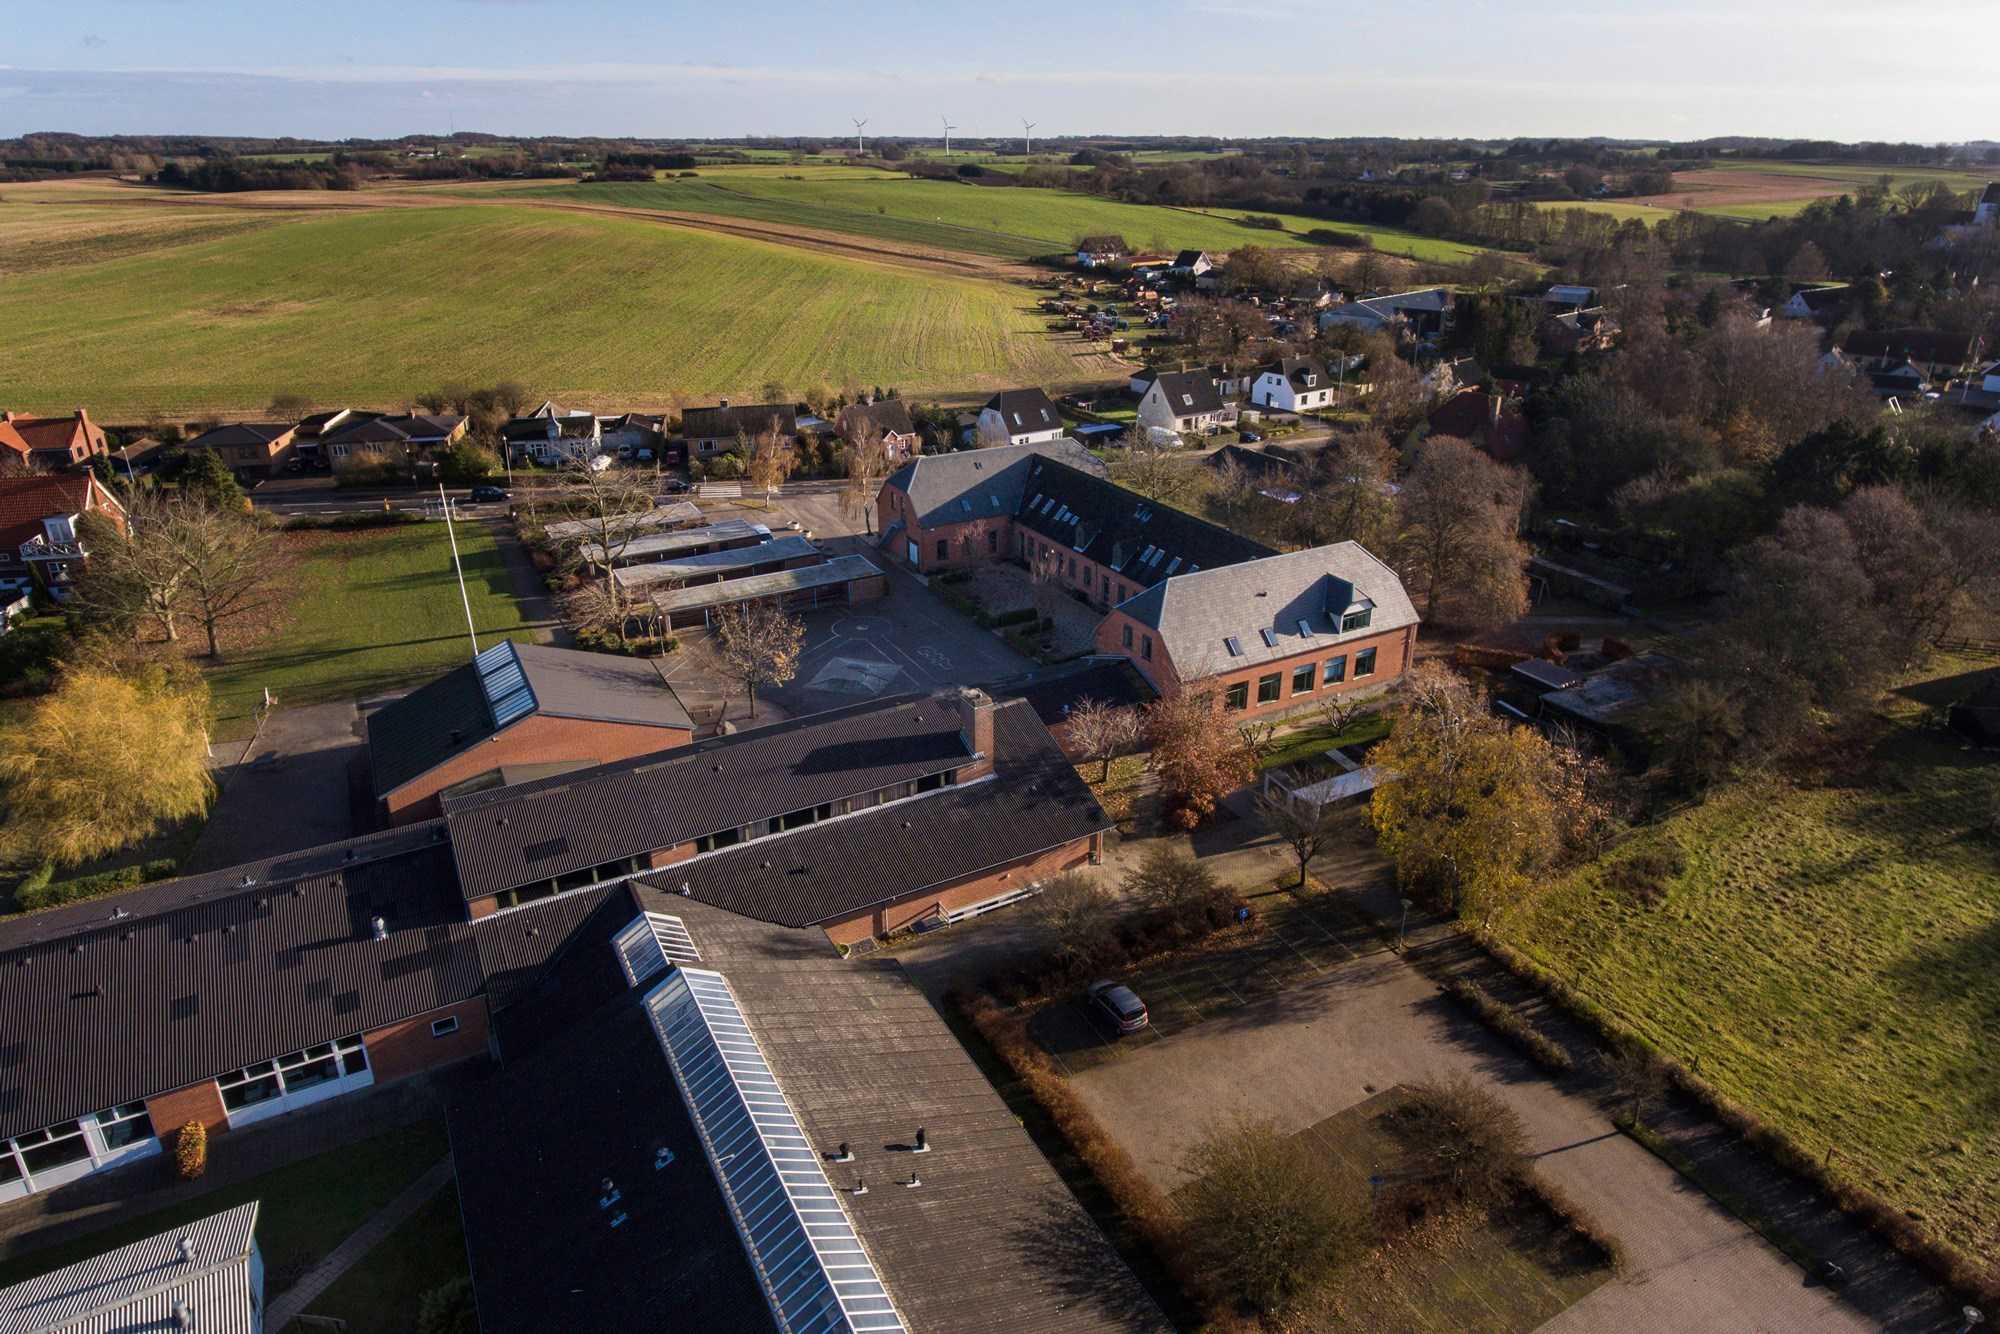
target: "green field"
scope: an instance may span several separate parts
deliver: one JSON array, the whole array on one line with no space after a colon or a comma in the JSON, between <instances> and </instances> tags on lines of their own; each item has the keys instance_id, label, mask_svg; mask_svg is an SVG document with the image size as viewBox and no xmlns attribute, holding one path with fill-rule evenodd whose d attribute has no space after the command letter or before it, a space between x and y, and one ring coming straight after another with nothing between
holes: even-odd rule
<instances>
[{"instance_id":1,"label":"green field","mask_svg":"<svg viewBox=\"0 0 2000 1334\"><path fill-rule=\"evenodd\" d=\"M1763 221L1775 218L1787 218L1796 216L1811 205L1829 196L1814 196L1773 202L1718 205L1698 207L1692 211L1708 216L1731 218L1749 221Z\"/></svg>"},{"instance_id":2,"label":"green field","mask_svg":"<svg viewBox=\"0 0 2000 1334\"><path fill-rule=\"evenodd\" d=\"M1832 164L1792 161L1768 161L1740 159L1715 161L1709 164L1709 169L1821 178L1860 186L1873 183L1888 175L1895 190L1914 182L1940 181L1953 190L1964 191L1982 187L1991 180L2000 179L2000 168L1982 172L1956 168L1839 163Z\"/></svg>"},{"instance_id":3,"label":"green field","mask_svg":"<svg viewBox=\"0 0 2000 1334\"><path fill-rule=\"evenodd\" d=\"M1531 201L1537 209L1547 211L1577 210L1605 215L1622 221L1636 218L1650 225L1672 216L1675 210L1649 205L1637 204L1614 200L1579 200L1575 201Z\"/></svg>"},{"instance_id":4,"label":"green field","mask_svg":"<svg viewBox=\"0 0 2000 1334\"><path fill-rule=\"evenodd\" d=\"M284 576L288 617L255 645L229 653L223 664L209 671L219 736L245 736L266 687L287 707L354 698L425 680L469 659L470 646L444 524L427 522L380 529L288 533L282 538L296 563ZM483 649L503 638L531 639L491 526L474 522L456 526L472 617Z\"/></svg>"},{"instance_id":5,"label":"green field","mask_svg":"<svg viewBox=\"0 0 2000 1334\"><path fill-rule=\"evenodd\" d=\"M1241 211L1198 211L1119 202L1066 191L1015 187L987 187L830 169L797 181L770 174L704 172L701 178L630 184L612 183L536 187L519 191L523 195L652 210L689 212L759 220L1016 259L1064 252L1086 233L1119 233L1133 246L1168 251L1189 248L1228 250L1248 244L1275 247L1307 247L1302 232L1322 227L1369 235L1378 251L1436 262L1463 262L1479 252L1478 248L1395 230L1282 215L1283 232L1243 227Z\"/></svg>"},{"instance_id":6,"label":"green field","mask_svg":"<svg viewBox=\"0 0 2000 1334\"><path fill-rule=\"evenodd\" d=\"M1846 781L1807 787L1761 778L1637 833L1607 860L1612 864L1668 847L1685 861L1656 906L1645 906L1591 866L1556 883L1500 924L1503 937L1557 974L1732 1097L1901 1206L1935 1233L1977 1256L2000 1250L2000 1072L1991 1055L2000 1017L2000 852L1990 831L1996 787L1992 761L1906 715L1869 752L1850 759ZM1970 684L1928 686L1933 702L1962 697Z\"/></svg>"},{"instance_id":7,"label":"green field","mask_svg":"<svg viewBox=\"0 0 2000 1334\"><path fill-rule=\"evenodd\" d=\"M285 223L216 240L19 275L0 287L0 382L13 409L67 411L81 403L109 421L157 410L256 412L280 390L302 390L325 402L388 405L445 381L523 380L536 392L602 406L666 404L676 390L700 397L754 392L762 383L874 382L920 392L1101 379L1112 367L1086 346L1049 339L1022 288L627 219L527 208L472 205L282 215ZM0 229L13 208L0 201Z\"/></svg>"}]
</instances>

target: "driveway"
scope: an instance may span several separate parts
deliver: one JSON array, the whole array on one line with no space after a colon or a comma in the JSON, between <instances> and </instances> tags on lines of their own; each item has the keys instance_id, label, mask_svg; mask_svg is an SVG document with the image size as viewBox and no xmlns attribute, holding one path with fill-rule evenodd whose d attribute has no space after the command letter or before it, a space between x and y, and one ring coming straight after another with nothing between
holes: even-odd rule
<instances>
[{"instance_id":1,"label":"driveway","mask_svg":"<svg viewBox=\"0 0 2000 1334\"><path fill-rule=\"evenodd\" d=\"M233 742L218 748L217 782L222 790L194 849L180 870L187 874L218 869L347 838L353 831L349 786L350 765L364 752L359 713L353 701L274 711L253 743Z\"/></svg>"},{"instance_id":2,"label":"driveway","mask_svg":"<svg viewBox=\"0 0 2000 1334\"><path fill-rule=\"evenodd\" d=\"M1564 1093L1492 1037L1448 1008L1432 983L1392 953L1378 952L1078 1074L1071 1083L1148 1176L1169 1190L1184 1182L1175 1165L1210 1121L1246 1112L1276 1119L1288 1132L1302 1129L1397 1084L1463 1072L1490 1086L1523 1118L1541 1173L1598 1217L1626 1248L1628 1270L1543 1327L1547 1330L1738 1334L1870 1330L1875 1324L1806 1279L1793 1263L1613 1126L1593 1103Z\"/></svg>"}]
</instances>

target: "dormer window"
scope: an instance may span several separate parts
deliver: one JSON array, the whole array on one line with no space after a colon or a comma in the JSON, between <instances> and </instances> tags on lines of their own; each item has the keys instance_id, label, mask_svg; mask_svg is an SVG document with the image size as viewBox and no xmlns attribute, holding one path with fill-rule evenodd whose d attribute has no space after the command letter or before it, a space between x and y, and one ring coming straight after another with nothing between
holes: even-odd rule
<instances>
[{"instance_id":1,"label":"dormer window","mask_svg":"<svg viewBox=\"0 0 2000 1334\"><path fill-rule=\"evenodd\" d=\"M1306 386L1310 388L1316 386L1317 378L1315 374L1309 372L1305 374L1304 379Z\"/></svg>"},{"instance_id":2,"label":"dormer window","mask_svg":"<svg viewBox=\"0 0 2000 1334\"><path fill-rule=\"evenodd\" d=\"M1349 608L1344 614L1341 621L1341 633L1346 633L1368 627L1372 614L1372 602Z\"/></svg>"}]
</instances>

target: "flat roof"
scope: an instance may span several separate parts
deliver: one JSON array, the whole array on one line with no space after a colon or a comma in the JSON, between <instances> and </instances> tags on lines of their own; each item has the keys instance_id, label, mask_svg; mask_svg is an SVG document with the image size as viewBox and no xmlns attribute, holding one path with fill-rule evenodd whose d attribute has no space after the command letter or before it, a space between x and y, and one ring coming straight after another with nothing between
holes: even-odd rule
<instances>
[{"instance_id":1,"label":"flat roof","mask_svg":"<svg viewBox=\"0 0 2000 1334\"><path fill-rule=\"evenodd\" d=\"M760 565L815 556L820 549L802 535L790 534L765 543L710 552L670 560L623 567L613 572L613 578L623 587L631 589L673 580L727 573Z\"/></svg>"},{"instance_id":2,"label":"flat roof","mask_svg":"<svg viewBox=\"0 0 2000 1334\"><path fill-rule=\"evenodd\" d=\"M632 540L617 554L617 559L628 561L647 556L666 556L689 551L714 542L752 540L769 541L772 536L767 526L738 519L728 519L715 524L646 536ZM584 560L595 562L603 556L601 544L586 542L578 550Z\"/></svg>"},{"instance_id":3,"label":"flat roof","mask_svg":"<svg viewBox=\"0 0 2000 1334\"><path fill-rule=\"evenodd\" d=\"M849 583L860 579L882 575L882 571L863 556L850 554L836 557L820 565L780 571L712 584L661 591L652 595L652 603L664 615Z\"/></svg>"},{"instance_id":4,"label":"flat roof","mask_svg":"<svg viewBox=\"0 0 2000 1334\"><path fill-rule=\"evenodd\" d=\"M703 512L691 501L677 500L657 505L652 511L627 516L619 521L621 525L635 531L646 531L697 522L703 517ZM598 522L590 520L573 520L546 525L544 531L550 539L561 541L587 539L598 529Z\"/></svg>"}]
</instances>

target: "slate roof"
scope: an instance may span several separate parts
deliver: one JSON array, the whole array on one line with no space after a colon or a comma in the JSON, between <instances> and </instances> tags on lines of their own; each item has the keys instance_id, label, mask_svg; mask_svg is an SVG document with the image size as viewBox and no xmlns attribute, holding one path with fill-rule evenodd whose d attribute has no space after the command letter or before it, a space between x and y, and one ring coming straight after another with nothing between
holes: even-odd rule
<instances>
[{"instance_id":1,"label":"slate roof","mask_svg":"<svg viewBox=\"0 0 2000 1334\"><path fill-rule=\"evenodd\" d=\"M1177 417L1219 413L1224 410L1223 400L1212 376L1204 371L1188 372L1165 372L1156 376L1154 382L1160 390L1171 413Z\"/></svg>"},{"instance_id":2,"label":"slate roof","mask_svg":"<svg viewBox=\"0 0 2000 1334\"><path fill-rule=\"evenodd\" d=\"M1977 360L1984 340L1975 334L1956 333L1933 329L1901 329L1881 331L1858 331L1849 335L1841 345L1841 350L1853 357L1891 358L1952 367L1967 365Z\"/></svg>"},{"instance_id":3,"label":"slate roof","mask_svg":"<svg viewBox=\"0 0 2000 1334\"><path fill-rule=\"evenodd\" d=\"M523 785L443 798L464 897L471 899L784 813L960 767L968 757L955 700L902 695L700 741L691 746Z\"/></svg>"},{"instance_id":4,"label":"slate roof","mask_svg":"<svg viewBox=\"0 0 2000 1334\"><path fill-rule=\"evenodd\" d=\"M356 421L341 425L321 437L326 444L391 444L409 442L424 443L442 441L458 430L465 420L462 416L447 414L414 414L381 416L366 414Z\"/></svg>"},{"instance_id":5,"label":"slate roof","mask_svg":"<svg viewBox=\"0 0 2000 1334\"><path fill-rule=\"evenodd\" d=\"M0 1040L0 1136L8 1136L203 1080L244 1064L409 1017L477 995L482 984L476 948L452 888L452 855L435 820L374 836L0 922L0 1010L35 1022L13 1024ZM380 943L371 937L370 918L384 916L392 934Z\"/></svg>"},{"instance_id":6,"label":"slate roof","mask_svg":"<svg viewBox=\"0 0 2000 1334\"><path fill-rule=\"evenodd\" d=\"M1022 678L992 683L988 688L996 700L1023 700L1045 726L1054 729L1066 721L1071 708L1086 697L1117 707L1137 707L1154 701L1155 691L1125 658L1092 658L1066 668L1033 672Z\"/></svg>"},{"instance_id":7,"label":"slate roof","mask_svg":"<svg viewBox=\"0 0 2000 1334\"><path fill-rule=\"evenodd\" d=\"M987 401L983 408L998 412L1011 436L1063 428L1059 409L1040 387L1001 391Z\"/></svg>"},{"instance_id":8,"label":"slate roof","mask_svg":"<svg viewBox=\"0 0 2000 1334\"><path fill-rule=\"evenodd\" d=\"M838 415L839 426L843 435L849 434L862 422L872 423L885 436L909 436L917 432L906 402L900 398L881 398L870 404L854 404L842 409Z\"/></svg>"},{"instance_id":9,"label":"slate roof","mask_svg":"<svg viewBox=\"0 0 2000 1334\"><path fill-rule=\"evenodd\" d=\"M520 717L544 716L692 731L694 725L676 693L650 661L515 642L510 648L532 694L532 707ZM369 715L367 731L374 791L381 798L514 724L516 718L500 724L487 697L479 664L469 663Z\"/></svg>"},{"instance_id":10,"label":"slate roof","mask_svg":"<svg viewBox=\"0 0 2000 1334\"><path fill-rule=\"evenodd\" d=\"M283 436L295 430L293 425L286 423L237 423L220 425L205 432L187 444L189 449L252 445L268 447Z\"/></svg>"},{"instance_id":11,"label":"slate roof","mask_svg":"<svg viewBox=\"0 0 2000 1334\"><path fill-rule=\"evenodd\" d=\"M1112 826L1032 709L1017 701L995 708L995 776L940 788L928 794L731 847L640 877L640 882L758 920L799 927L845 918L874 905L900 900L1081 839Z\"/></svg>"},{"instance_id":12,"label":"slate roof","mask_svg":"<svg viewBox=\"0 0 2000 1334\"><path fill-rule=\"evenodd\" d=\"M196 1314L201 1334L248 1334L259 1327L260 1286L254 1286L250 1263L259 1203L251 1201L0 1289L0 1334L134 1334L138 1331L172 1331L175 1303L183 1303ZM180 1252L184 1239L192 1249L185 1259Z\"/></svg>"},{"instance_id":13,"label":"slate roof","mask_svg":"<svg viewBox=\"0 0 2000 1334\"><path fill-rule=\"evenodd\" d=\"M1030 465L1018 521L1030 530L1101 565L1141 587L1190 568L1207 569L1271 555L1272 549L1187 513L1051 459L1039 459Z\"/></svg>"},{"instance_id":14,"label":"slate roof","mask_svg":"<svg viewBox=\"0 0 2000 1334\"><path fill-rule=\"evenodd\" d=\"M891 475L884 483L905 493L921 527L1017 512L1030 461L1051 457L1098 476L1108 475L1104 463L1073 439L918 456Z\"/></svg>"},{"instance_id":15,"label":"slate roof","mask_svg":"<svg viewBox=\"0 0 2000 1334\"><path fill-rule=\"evenodd\" d=\"M1343 542L1166 579L1123 603L1118 609L1156 631L1181 681L1192 681L1354 641L1419 622L1418 617L1396 573L1355 542ZM1352 604L1367 599L1374 603L1369 626L1341 635L1339 617ZM1232 654L1226 641L1233 638L1241 652ZM1262 631L1270 630L1272 643L1266 644Z\"/></svg>"},{"instance_id":16,"label":"slate roof","mask_svg":"<svg viewBox=\"0 0 2000 1334\"><path fill-rule=\"evenodd\" d=\"M778 420L781 435L791 435L798 432L796 406L791 404L748 405L689 408L683 414L683 437L696 439L733 437L740 432L752 438L769 429L774 415Z\"/></svg>"},{"instance_id":17,"label":"slate roof","mask_svg":"<svg viewBox=\"0 0 2000 1334\"><path fill-rule=\"evenodd\" d=\"M1205 466L1218 471L1227 464L1233 464L1249 474L1261 480L1279 479L1290 480L1294 467L1291 461L1272 454L1238 445L1230 444L1211 452Z\"/></svg>"},{"instance_id":18,"label":"slate roof","mask_svg":"<svg viewBox=\"0 0 2000 1334\"><path fill-rule=\"evenodd\" d=\"M1286 357L1258 368L1257 375L1274 374L1285 380L1296 389L1322 389L1330 387L1333 383L1324 364L1318 358L1304 357Z\"/></svg>"}]
</instances>

